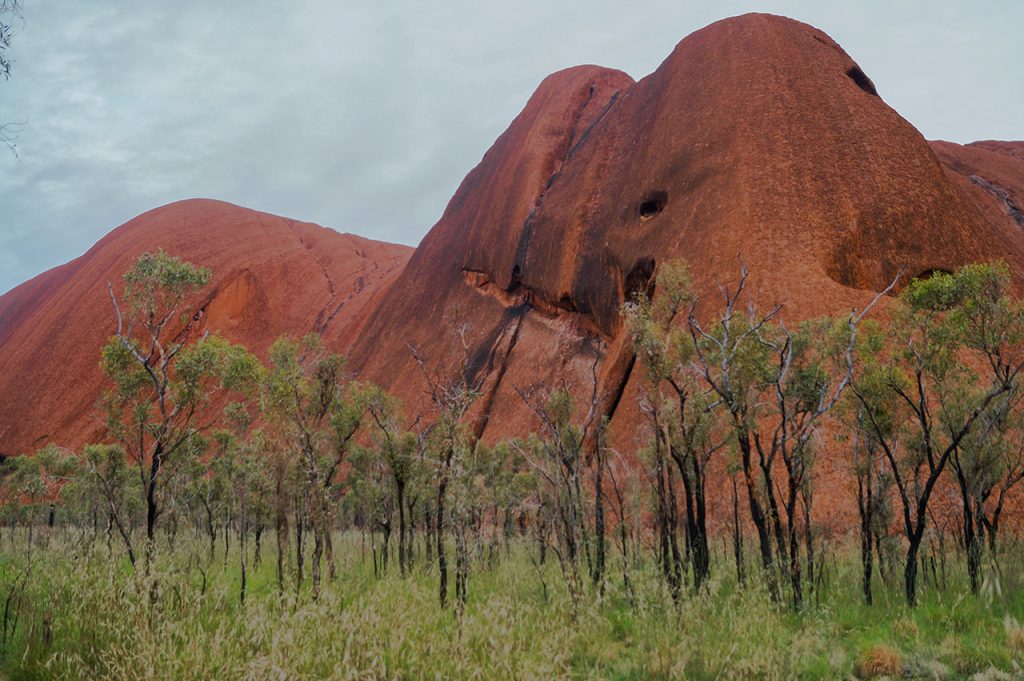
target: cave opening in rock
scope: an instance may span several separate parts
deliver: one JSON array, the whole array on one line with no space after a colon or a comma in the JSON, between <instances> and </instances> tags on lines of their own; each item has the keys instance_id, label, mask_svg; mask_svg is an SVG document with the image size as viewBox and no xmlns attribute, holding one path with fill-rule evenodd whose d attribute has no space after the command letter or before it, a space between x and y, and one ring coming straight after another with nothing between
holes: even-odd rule
<instances>
[{"instance_id":1,"label":"cave opening in rock","mask_svg":"<svg viewBox=\"0 0 1024 681\"><path fill-rule=\"evenodd\" d=\"M861 69L857 66L852 66L845 74L863 91L873 96L877 96L877 91L873 83Z\"/></svg>"},{"instance_id":2,"label":"cave opening in rock","mask_svg":"<svg viewBox=\"0 0 1024 681\"><path fill-rule=\"evenodd\" d=\"M657 190L649 193L641 202L639 208L639 215L641 219L647 219L661 213L667 203L668 197L667 192L663 190Z\"/></svg>"},{"instance_id":3,"label":"cave opening in rock","mask_svg":"<svg viewBox=\"0 0 1024 681\"><path fill-rule=\"evenodd\" d=\"M626 301L635 301L641 296L646 296L649 300L653 293L651 284L655 269L655 260L650 257L639 258L624 279L623 290Z\"/></svg>"}]
</instances>

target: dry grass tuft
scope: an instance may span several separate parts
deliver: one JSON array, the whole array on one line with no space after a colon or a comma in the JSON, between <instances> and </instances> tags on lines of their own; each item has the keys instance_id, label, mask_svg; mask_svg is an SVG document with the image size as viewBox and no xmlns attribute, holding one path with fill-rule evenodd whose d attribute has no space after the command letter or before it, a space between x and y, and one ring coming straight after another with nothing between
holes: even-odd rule
<instances>
[{"instance_id":1,"label":"dry grass tuft","mask_svg":"<svg viewBox=\"0 0 1024 681\"><path fill-rule=\"evenodd\" d=\"M1018 652L1024 652L1024 627L1021 627L1020 624L1008 617L1005 623L1005 627L1007 634L1007 643L1010 648Z\"/></svg>"},{"instance_id":2,"label":"dry grass tuft","mask_svg":"<svg viewBox=\"0 0 1024 681\"><path fill-rule=\"evenodd\" d=\"M911 617L903 616L894 621L893 626L893 632L904 639L911 642L915 641L918 637L920 632L917 624Z\"/></svg>"},{"instance_id":3,"label":"dry grass tuft","mask_svg":"<svg viewBox=\"0 0 1024 681\"><path fill-rule=\"evenodd\" d=\"M903 670L903 659L900 653L887 645L877 644L867 649L861 656L856 665L856 673L858 677L866 679L885 677L898 677Z\"/></svg>"}]
</instances>

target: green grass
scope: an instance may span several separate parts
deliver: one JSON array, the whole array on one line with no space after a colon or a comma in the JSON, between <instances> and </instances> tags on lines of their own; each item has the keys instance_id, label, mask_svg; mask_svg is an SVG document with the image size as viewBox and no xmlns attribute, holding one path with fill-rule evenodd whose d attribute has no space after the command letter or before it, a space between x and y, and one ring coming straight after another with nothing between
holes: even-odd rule
<instances>
[{"instance_id":1,"label":"green grass","mask_svg":"<svg viewBox=\"0 0 1024 681\"><path fill-rule=\"evenodd\" d=\"M923 678L969 678L976 673L1015 672L1024 661L1024 634L1014 623L1024 612L1018 580L1004 576L999 587L978 598L967 593L964 576L951 567L946 590L926 581L920 608L907 610L895 579L892 591L876 582L876 605L861 604L855 554L839 559L817 601L798 614L773 603L757 584L738 590L730 564L716 564L709 589L674 603L651 567L635 567L631 574L638 598L631 604L620 583L617 560L604 597L588 593L574 607L555 565L546 566L547 597L524 544L489 568L486 559L473 565L468 606L462 615L438 608L435 570L424 562L421 548L413 573L402 579L394 562L390 574L378 580L355 535L337 538L338 579L325 585L319 601L313 602L306 586L297 597L292 589L283 599L277 592L273 547L265 546L262 565L249 571L247 604L239 605L238 554L232 551L225 569L222 544L210 565L203 541L179 540L176 550L160 543L157 599L150 603L151 583L102 545L58 531L43 544L32 546L6 532L0 542L0 612L15 580L31 565L20 607L9 609L7 641L0 645L0 678L265 679L329 678L350 679L501 679L846 678L869 669L871 659L898 660L900 672ZM209 581L204 595L199 563Z\"/></svg>"}]
</instances>

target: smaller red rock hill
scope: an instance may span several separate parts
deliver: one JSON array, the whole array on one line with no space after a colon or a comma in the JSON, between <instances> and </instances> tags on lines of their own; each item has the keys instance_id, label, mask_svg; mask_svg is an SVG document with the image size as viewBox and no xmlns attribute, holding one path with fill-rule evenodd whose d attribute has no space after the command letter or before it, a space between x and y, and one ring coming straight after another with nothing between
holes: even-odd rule
<instances>
[{"instance_id":1,"label":"smaller red rock hill","mask_svg":"<svg viewBox=\"0 0 1024 681\"><path fill-rule=\"evenodd\" d=\"M213 281L199 297L204 327L263 354L277 335L320 331L334 349L347 351L379 295L386 291L411 254L410 247L379 242L213 200L186 200L149 211L115 229L81 257L45 273L0 296L0 454L28 453L51 441L72 448L101 435L102 425L95 404L107 384L100 366L99 350L115 329L115 320L106 285L109 280L119 291L122 275L141 252L160 250L212 269Z\"/></svg>"}]
</instances>

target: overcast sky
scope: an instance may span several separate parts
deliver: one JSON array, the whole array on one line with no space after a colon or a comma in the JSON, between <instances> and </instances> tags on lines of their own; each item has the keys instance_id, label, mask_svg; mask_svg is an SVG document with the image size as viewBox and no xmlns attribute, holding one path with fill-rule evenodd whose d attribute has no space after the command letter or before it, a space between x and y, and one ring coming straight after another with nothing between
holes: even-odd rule
<instances>
[{"instance_id":1,"label":"overcast sky","mask_svg":"<svg viewBox=\"0 0 1024 681\"><path fill-rule=\"evenodd\" d=\"M375 238L415 245L439 216L458 183L515 116L543 77L561 68L588 62L619 68L638 79L655 69L682 37L717 19L754 10L784 14L815 25L835 37L875 82L882 97L928 137L965 142L977 139L1024 139L1024 3L1019 0L824 3L819 0L762 2L504 0L465 2L269 0L24 0L24 21L12 43L13 77L0 85L0 122L26 121L18 146L19 161L0 148L0 292L77 256L114 227L150 208L187 197L210 197Z\"/></svg>"}]
</instances>

